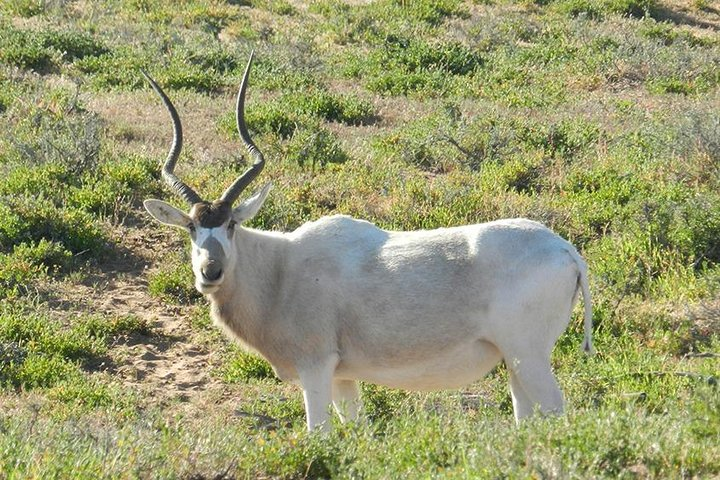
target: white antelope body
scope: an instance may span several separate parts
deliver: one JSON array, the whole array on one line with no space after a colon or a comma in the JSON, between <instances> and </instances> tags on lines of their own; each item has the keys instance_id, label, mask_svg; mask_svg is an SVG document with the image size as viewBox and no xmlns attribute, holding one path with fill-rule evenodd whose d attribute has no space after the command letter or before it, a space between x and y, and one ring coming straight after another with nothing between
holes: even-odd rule
<instances>
[{"instance_id":1,"label":"white antelope body","mask_svg":"<svg viewBox=\"0 0 720 480\"><path fill-rule=\"evenodd\" d=\"M518 420L538 410L542 413L562 412L564 400L550 365L551 349L568 324L578 293L582 292L585 308L585 351L591 351L591 310L586 265L572 245L539 223L524 219L510 219L475 225L416 232L385 231L368 222L339 215L318 219L290 233L267 232L238 226L255 215L269 193L269 184L233 210L232 204L263 167L264 159L249 137L244 121L244 99L251 60L241 84L237 108L238 131L256 162L216 202L206 202L172 173L183 141L177 112L160 88L150 80L173 117L175 140L162 175L192 206L189 215L159 200L146 200L145 207L158 221L186 229L191 234L193 270L197 289L209 298L214 320L230 334L268 359L280 379L299 382L304 392L308 428L328 427L331 402L343 421L357 418L361 405L357 380L412 390L431 390L460 387L482 377L503 359L508 367L515 416Z\"/></svg>"}]
</instances>

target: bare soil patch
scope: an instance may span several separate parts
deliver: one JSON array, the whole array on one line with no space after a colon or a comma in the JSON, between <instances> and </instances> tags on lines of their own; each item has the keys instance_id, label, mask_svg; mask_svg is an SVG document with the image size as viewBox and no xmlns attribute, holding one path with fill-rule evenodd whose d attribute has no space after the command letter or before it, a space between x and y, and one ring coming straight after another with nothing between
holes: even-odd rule
<instances>
[{"instance_id":1,"label":"bare soil patch","mask_svg":"<svg viewBox=\"0 0 720 480\"><path fill-rule=\"evenodd\" d=\"M149 326L149 333L135 333L116 339L105 362L92 368L111 374L129 388L162 403L191 400L199 393L209 390L224 390L222 383L211 375L212 368L220 362L221 348L214 350L202 340L201 335L189 324L194 306L173 305L151 296L148 290L148 277L152 273L154 260L162 252L172 248L179 248L168 235L151 229L121 228L116 233L122 237L122 249L105 263L78 282L68 281L54 283L51 287L52 297L49 302L54 314L70 321L73 316L88 314L98 314L108 318L133 315Z\"/></svg>"},{"instance_id":2,"label":"bare soil patch","mask_svg":"<svg viewBox=\"0 0 720 480\"><path fill-rule=\"evenodd\" d=\"M720 7L716 2L710 1L707 7L702 8L698 8L693 0L664 0L658 3L658 16L660 20L669 21L680 26L686 26L696 33L715 34L720 30Z\"/></svg>"}]
</instances>

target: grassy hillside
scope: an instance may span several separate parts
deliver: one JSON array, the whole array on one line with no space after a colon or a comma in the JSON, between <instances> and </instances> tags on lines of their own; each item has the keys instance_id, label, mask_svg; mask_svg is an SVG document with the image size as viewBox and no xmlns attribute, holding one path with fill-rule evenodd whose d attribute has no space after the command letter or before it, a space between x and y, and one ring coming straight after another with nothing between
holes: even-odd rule
<instances>
[{"instance_id":1,"label":"grassy hillside","mask_svg":"<svg viewBox=\"0 0 720 480\"><path fill-rule=\"evenodd\" d=\"M428 478L704 478L720 476L720 201L720 9L709 0L381 0L371 1L201 0L1 0L0 9L0 477L7 478ZM391 229L424 229L519 216L540 220L574 243L590 264L597 356L582 355L580 310L555 349L553 363L568 402L568 414L514 425L504 365L460 392L410 393L363 385L368 423L338 427L330 437L306 436L300 389L276 382L267 363L240 350L210 325L205 301L193 290L184 236L153 224L140 205L143 198L161 197L181 205L159 181L159 169L171 139L170 119L139 72L144 67L166 88L183 117L186 141L177 172L207 198L217 195L248 165L233 126L234 96L250 50L257 52L247 100L247 123L268 161L261 181L273 180L274 190L252 227L286 231L328 213L352 214Z\"/></svg>"}]
</instances>

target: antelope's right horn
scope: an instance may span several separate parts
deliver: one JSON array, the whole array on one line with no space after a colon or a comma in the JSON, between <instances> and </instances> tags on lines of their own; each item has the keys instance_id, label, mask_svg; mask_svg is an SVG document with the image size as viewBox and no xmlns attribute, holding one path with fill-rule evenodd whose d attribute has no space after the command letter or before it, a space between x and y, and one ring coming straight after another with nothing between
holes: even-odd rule
<instances>
[{"instance_id":1,"label":"antelope's right horn","mask_svg":"<svg viewBox=\"0 0 720 480\"><path fill-rule=\"evenodd\" d=\"M174 132L173 141L167 158L162 169L162 177L172 190L184 199L191 205L203 202L202 198L190 187L178 178L174 173L175 166L181 151L183 138L181 121L175 107L162 89L143 69L142 73L150 83L152 87L161 98L172 119Z\"/></svg>"}]
</instances>

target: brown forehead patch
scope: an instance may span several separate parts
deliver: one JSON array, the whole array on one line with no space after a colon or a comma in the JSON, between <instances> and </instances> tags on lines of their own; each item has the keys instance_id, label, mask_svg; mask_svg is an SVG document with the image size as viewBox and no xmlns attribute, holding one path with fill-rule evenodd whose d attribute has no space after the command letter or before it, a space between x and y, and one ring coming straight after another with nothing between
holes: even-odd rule
<instances>
[{"instance_id":1,"label":"brown forehead patch","mask_svg":"<svg viewBox=\"0 0 720 480\"><path fill-rule=\"evenodd\" d=\"M220 226L226 222L231 216L231 207L229 203L222 201L216 201L211 203L207 202L197 203L192 206L190 213L190 217L199 224L199 226L206 228L215 228Z\"/></svg>"}]
</instances>

